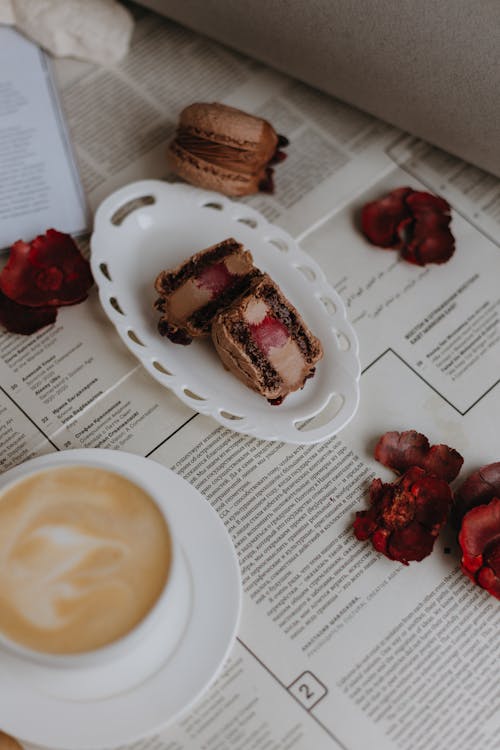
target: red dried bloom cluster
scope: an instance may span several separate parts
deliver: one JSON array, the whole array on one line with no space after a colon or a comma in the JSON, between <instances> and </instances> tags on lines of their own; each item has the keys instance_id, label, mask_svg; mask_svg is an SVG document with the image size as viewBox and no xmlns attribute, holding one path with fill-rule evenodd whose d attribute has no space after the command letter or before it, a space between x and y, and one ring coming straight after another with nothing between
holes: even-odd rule
<instances>
[{"instance_id":1,"label":"red dried bloom cluster","mask_svg":"<svg viewBox=\"0 0 500 750\"><path fill-rule=\"evenodd\" d=\"M19 240L12 246L9 258L0 275L0 322L11 332L25 334L29 334L55 321L58 306L75 304L84 300L93 282L89 264L83 257L70 235L49 228L45 235L38 236L30 244Z\"/></svg>"},{"instance_id":2,"label":"red dried bloom cluster","mask_svg":"<svg viewBox=\"0 0 500 750\"><path fill-rule=\"evenodd\" d=\"M363 233L371 243L383 248L400 249L403 258L412 263L423 266L429 263L444 263L452 257L455 249L455 240L449 228L451 219L449 203L442 198L423 191L416 191L408 187L402 187L394 190L379 200L368 203L363 207L361 219Z\"/></svg>"},{"instance_id":3,"label":"red dried bloom cluster","mask_svg":"<svg viewBox=\"0 0 500 750\"><path fill-rule=\"evenodd\" d=\"M374 548L389 558L407 564L411 561L419 561L429 555L452 506L453 519L458 531L458 541L462 551L461 569L469 578L500 600L500 462L489 464L472 473L459 489L454 499L449 485L457 476L463 464L463 457L454 449L442 444L431 446L424 435L413 430L403 432L387 432L378 440L374 453L376 459L402 476L393 484L384 484L379 478L372 481L370 488L370 509L356 513L353 531L359 540L371 539Z\"/></svg>"},{"instance_id":4,"label":"red dried bloom cluster","mask_svg":"<svg viewBox=\"0 0 500 750\"><path fill-rule=\"evenodd\" d=\"M500 461L482 467L468 477L456 494L454 510L454 520L459 529L458 539L462 552L461 568L464 573L477 584L485 589L492 595L500 600Z\"/></svg>"},{"instance_id":5,"label":"red dried bloom cluster","mask_svg":"<svg viewBox=\"0 0 500 750\"><path fill-rule=\"evenodd\" d=\"M431 553L435 540L446 520L452 504L452 494L448 483L456 477L464 460L457 451L444 445L431 446L424 435L411 430L404 432L388 432L381 437L375 449L375 458L397 473L403 473L399 480L391 484L385 484L379 479L374 479L370 487L370 510L357 512L354 527L355 536L361 540L371 539L374 548L391 559L407 564L411 561L420 561Z\"/></svg>"},{"instance_id":6,"label":"red dried bloom cluster","mask_svg":"<svg viewBox=\"0 0 500 750\"><path fill-rule=\"evenodd\" d=\"M448 482L428 474L421 468L415 466L406 471L397 483L385 484L379 479L374 479L370 487L370 498L371 506L369 510L357 512L354 527L355 536L362 541L370 538L375 549L390 558L406 565L411 561L420 561L430 554L433 548L434 542L447 518L452 503L452 495Z\"/></svg>"}]
</instances>

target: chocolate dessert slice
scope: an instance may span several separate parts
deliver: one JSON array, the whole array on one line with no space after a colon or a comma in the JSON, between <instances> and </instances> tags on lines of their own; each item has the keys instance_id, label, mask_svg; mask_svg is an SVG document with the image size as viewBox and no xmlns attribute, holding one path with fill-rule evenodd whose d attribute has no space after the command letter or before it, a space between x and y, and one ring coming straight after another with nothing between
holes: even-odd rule
<instances>
[{"instance_id":1,"label":"chocolate dessert slice","mask_svg":"<svg viewBox=\"0 0 500 750\"><path fill-rule=\"evenodd\" d=\"M321 343L310 331L294 306L286 299L277 285L267 274L259 274L251 282L248 290L215 317L212 326L212 339L224 366L238 377L247 386L262 395L275 405L281 403L286 395L303 387L306 380L314 375L316 363L324 356Z\"/></svg>"},{"instance_id":2,"label":"chocolate dessert slice","mask_svg":"<svg viewBox=\"0 0 500 750\"><path fill-rule=\"evenodd\" d=\"M154 305L162 314L158 327L159 332L175 343L189 344L194 337L209 336L213 317L247 289L252 278L259 272L254 268L252 254L233 238L229 238L193 255L174 269L161 271L155 281L155 288L159 295Z\"/></svg>"}]
</instances>

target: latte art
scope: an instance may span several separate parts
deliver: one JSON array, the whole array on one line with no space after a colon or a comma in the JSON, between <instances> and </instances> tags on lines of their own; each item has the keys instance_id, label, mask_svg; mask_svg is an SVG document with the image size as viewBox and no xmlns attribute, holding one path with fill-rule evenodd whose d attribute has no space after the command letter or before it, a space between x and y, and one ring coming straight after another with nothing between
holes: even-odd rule
<instances>
[{"instance_id":1,"label":"latte art","mask_svg":"<svg viewBox=\"0 0 500 750\"><path fill-rule=\"evenodd\" d=\"M48 469L18 482L0 494L0 632L10 639L29 648L53 654L66 654L90 651L110 643L126 634L140 622L152 608L165 586L171 561L171 546L168 528L161 511L145 491L120 475L93 467L80 466Z\"/></svg>"}]
</instances>

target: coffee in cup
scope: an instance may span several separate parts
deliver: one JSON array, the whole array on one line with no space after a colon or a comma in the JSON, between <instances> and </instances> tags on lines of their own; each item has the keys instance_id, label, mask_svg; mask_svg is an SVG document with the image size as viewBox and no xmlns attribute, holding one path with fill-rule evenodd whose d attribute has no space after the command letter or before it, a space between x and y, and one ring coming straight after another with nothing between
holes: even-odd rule
<instances>
[{"instance_id":1,"label":"coffee in cup","mask_svg":"<svg viewBox=\"0 0 500 750\"><path fill-rule=\"evenodd\" d=\"M69 465L49 468L35 472L6 486L0 493L0 636L18 646L35 652L54 655L84 654L109 645L129 634L151 611L164 591L172 566L172 541L165 517L151 496L134 482L122 475L97 466Z\"/></svg>"}]
</instances>

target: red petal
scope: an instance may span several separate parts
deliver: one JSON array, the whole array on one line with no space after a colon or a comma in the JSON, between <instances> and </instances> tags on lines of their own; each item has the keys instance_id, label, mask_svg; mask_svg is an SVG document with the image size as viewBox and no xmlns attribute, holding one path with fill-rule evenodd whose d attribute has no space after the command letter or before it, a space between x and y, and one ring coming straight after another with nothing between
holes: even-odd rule
<instances>
[{"instance_id":1,"label":"red petal","mask_svg":"<svg viewBox=\"0 0 500 750\"><path fill-rule=\"evenodd\" d=\"M369 511L359 511L356 513L356 517L353 528L356 538L362 541L366 540L373 534L376 529L376 524L375 520Z\"/></svg>"},{"instance_id":2,"label":"red petal","mask_svg":"<svg viewBox=\"0 0 500 750\"><path fill-rule=\"evenodd\" d=\"M441 197L422 191L411 191L411 194L408 195L406 199L406 203L414 216L418 216L424 213L431 212L449 214L450 210L450 206L448 202Z\"/></svg>"},{"instance_id":3,"label":"red petal","mask_svg":"<svg viewBox=\"0 0 500 750\"><path fill-rule=\"evenodd\" d=\"M375 448L374 454L376 459L384 465L399 473L405 472L412 466L418 466L428 473L450 482L457 476L463 463L463 458L457 451L445 445L435 445L431 447L426 436L413 430L402 432L389 432L382 435Z\"/></svg>"},{"instance_id":4,"label":"red petal","mask_svg":"<svg viewBox=\"0 0 500 750\"><path fill-rule=\"evenodd\" d=\"M500 600L500 576L490 568L486 566L479 571L477 575L477 583L490 594Z\"/></svg>"},{"instance_id":5,"label":"red petal","mask_svg":"<svg viewBox=\"0 0 500 750\"><path fill-rule=\"evenodd\" d=\"M447 482L436 477L426 475L415 482L412 487L412 491L416 499L415 508L415 519L434 536L437 536L441 528L446 521L452 504L452 495L451 490Z\"/></svg>"},{"instance_id":6,"label":"red petal","mask_svg":"<svg viewBox=\"0 0 500 750\"><path fill-rule=\"evenodd\" d=\"M378 246L388 248L396 248L400 245L397 229L402 220L406 218L409 214L405 201L406 197L412 192L411 188L398 188L379 200L368 203L363 207L361 218L362 230L369 241Z\"/></svg>"},{"instance_id":7,"label":"red petal","mask_svg":"<svg viewBox=\"0 0 500 750\"><path fill-rule=\"evenodd\" d=\"M53 307L28 307L14 302L0 292L0 323L10 332L20 334L29 335L42 328L53 323L56 319L57 313L57 308Z\"/></svg>"},{"instance_id":8,"label":"red petal","mask_svg":"<svg viewBox=\"0 0 500 750\"><path fill-rule=\"evenodd\" d=\"M471 474L460 487L455 495L453 515L455 525L459 528L463 516L470 509L479 505L486 504L494 497L500 497L500 462L490 464L486 465Z\"/></svg>"},{"instance_id":9,"label":"red petal","mask_svg":"<svg viewBox=\"0 0 500 750\"><path fill-rule=\"evenodd\" d=\"M19 241L12 246L9 259L0 276L0 290L13 301L32 307L40 307L73 304L86 298L88 290L93 282L89 264L83 257L70 235L49 228L45 235L38 236L30 244Z\"/></svg>"},{"instance_id":10,"label":"red petal","mask_svg":"<svg viewBox=\"0 0 500 750\"><path fill-rule=\"evenodd\" d=\"M430 212L412 213L412 217L422 234L436 232L440 230L444 230L448 228L452 217L447 213L439 213L428 211Z\"/></svg>"},{"instance_id":11,"label":"red petal","mask_svg":"<svg viewBox=\"0 0 500 750\"><path fill-rule=\"evenodd\" d=\"M458 538L463 554L461 564L462 570L466 575L492 595L500 599L500 498L495 497L489 503L474 507L465 514L462 521L462 526Z\"/></svg>"},{"instance_id":12,"label":"red petal","mask_svg":"<svg viewBox=\"0 0 500 750\"><path fill-rule=\"evenodd\" d=\"M406 202L413 220L410 224L406 223L397 229L403 238L402 256L409 262L422 266L428 263L444 263L452 257L455 249L455 241L449 227L451 221L449 204L442 198L428 193L415 191L407 197Z\"/></svg>"},{"instance_id":13,"label":"red petal","mask_svg":"<svg viewBox=\"0 0 500 750\"><path fill-rule=\"evenodd\" d=\"M453 256L455 249L455 242L454 237L449 228L430 231L424 226L420 226L418 221L413 224L413 238L404 245L402 249L402 257L409 262L421 266L431 263L441 264L446 262Z\"/></svg>"},{"instance_id":14,"label":"red petal","mask_svg":"<svg viewBox=\"0 0 500 750\"><path fill-rule=\"evenodd\" d=\"M465 556L472 558L477 558L483 555L485 550L488 546L500 541L500 498L494 498L487 504L475 507L470 510L464 515L460 532L458 538L460 546Z\"/></svg>"},{"instance_id":15,"label":"red petal","mask_svg":"<svg viewBox=\"0 0 500 750\"><path fill-rule=\"evenodd\" d=\"M464 459L458 451L443 444L437 444L432 446L424 461L422 468L428 473L432 474L450 483L457 477L463 464Z\"/></svg>"},{"instance_id":16,"label":"red petal","mask_svg":"<svg viewBox=\"0 0 500 750\"><path fill-rule=\"evenodd\" d=\"M486 548L484 554L485 562L488 566L496 575L500 577L500 527L499 529L499 537L492 543Z\"/></svg>"},{"instance_id":17,"label":"red petal","mask_svg":"<svg viewBox=\"0 0 500 750\"><path fill-rule=\"evenodd\" d=\"M362 229L368 240L381 247L401 248L403 258L410 262L421 266L430 263L444 263L452 257L455 249L455 240L449 228L450 218L450 207L447 201L442 198L423 191L415 191L410 188L400 188L393 191L383 198L365 205L362 211Z\"/></svg>"},{"instance_id":18,"label":"red petal","mask_svg":"<svg viewBox=\"0 0 500 750\"><path fill-rule=\"evenodd\" d=\"M375 550L393 559L391 555L388 554L387 549L388 541L390 533L387 529L377 529L372 536L372 543Z\"/></svg>"},{"instance_id":19,"label":"red petal","mask_svg":"<svg viewBox=\"0 0 500 750\"><path fill-rule=\"evenodd\" d=\"M389 541L388 550L389 556L393 559L406 564L411 561L420 561L431 553L434 545L435 537L433 536L416 521L414 521L403 528L395 531L391 535Z\"/></svg>"}]
</instances>

